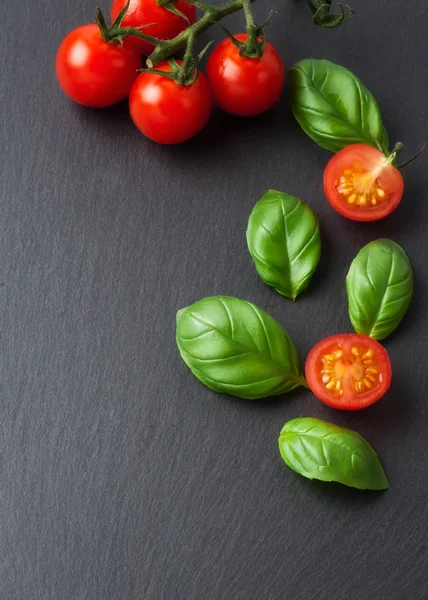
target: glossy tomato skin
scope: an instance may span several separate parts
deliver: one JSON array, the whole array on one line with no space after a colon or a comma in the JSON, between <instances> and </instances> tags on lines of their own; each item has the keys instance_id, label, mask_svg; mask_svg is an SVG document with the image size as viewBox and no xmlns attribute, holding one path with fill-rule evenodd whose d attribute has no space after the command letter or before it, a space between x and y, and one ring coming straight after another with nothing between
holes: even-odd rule
<instances>
[{"instance_id":1,"label":"glossy tomato skin","mask_svg":"<svg viewBox=\"0 0 428 600\"><path fill-rule=\"evenodd\" d=\"M220 43L212 52L208 61L207 74L216 104L225 111L236 116L253 116L263 113L272 107L280 97L284 87L285 79L285 71L283 62L279 54L272 44L267 43L261 58L257 59L239 56L239 51L228 37ZM247 40L247 34L237 34L235 38L242 42Z\"/></svg>"},{"instance_id":2,"label":"glossy tomato skin","mask_svg":"<svg viewBox=\"0 0 428 600\"><path fill-rule=\"evenodd\" d=\"M317 344L311 351L306 359L305 374L309 387L319 400L331 407L343 410L360 410L379 400L389 388L391 382L392 372L390 361L387 353L381 344L369 337L361 334L340 334L328 337ZM336 388L337 382L340 382L340 388Z\"/></svg>"},{"instance_id":3,"label":"glossy tomato skin","mask_svg":"<svg viewBox=\"0 0 428 600\"><path fill-rule=\"evenodd\" d=\"M88 24L74 30L65 37L58 50L56 58L56 71L58 80L63 90L71 99L80 104L90 107L101 108L113 105L121 101L127 97L141 67L141 57L131 49L108 43L101 39L98 26L94 24Z\"/></svg>"},{"instance_id":4,"label":"glossy tomato skin","mask_svg":"<svg viewBox=\"0 0 428 600\"><path fill-rule=\"evenodd\" d=\"M184 86L180 86L174 81L161 75L143 72L136 81L131 91L130 98L130 111L132 119L139 130L147 137L160 144L176 144L187 140L199 133L207 123L212 111L212 98L208 83L204 75L200 72L194 83ZM157 66L156 69L170 71L169 63L165 62ZM177 61L179 65L182 61Z\"/></svg>"},{"instance_id":5,"label":"glossy tomato skin","mask_svg":"<svg viewBox=\"0 0 428 600\"><path fill-rule=\"evenodd\" d=\"M174 4L175 8L186 16L189 21L189 24L184 18L177 15L157 4L156 0L131 0L127 13L121 25L136 28L143 25L153 24L152 26L144 28L143 32L160 39L164 40L173 38L185 29L196 21L196 7L185 0L177 0ZM131 36L125 40L125 45L133 48L141 54L148 56L153 50L153 45L135 36ZM111 17L113 23L127 2L126 0L113 0L111 11Z\"/></svg>"},{"instance_id":6,"label":"glossy tomato skin","mask_svg":"<svg viewBox=\"0 0 428 600\"><path fill-rule=\"evenodd\" d=\"M327 165L324 174L324 190L327 198L332 207L340 214L349 219L362 222L374 221L382 219L394 211L400 203L404 189L403 179L398 169L388 163L384 155L376 148L362 144L354 144L346 147L333 156ZM364 177L367 176L369 182L366 187ZM340 185L341 177L345 183ZM360 204L364 201L365 205ZM350 183L349 187L345 187Z\"/></svg>"}]
</instances>

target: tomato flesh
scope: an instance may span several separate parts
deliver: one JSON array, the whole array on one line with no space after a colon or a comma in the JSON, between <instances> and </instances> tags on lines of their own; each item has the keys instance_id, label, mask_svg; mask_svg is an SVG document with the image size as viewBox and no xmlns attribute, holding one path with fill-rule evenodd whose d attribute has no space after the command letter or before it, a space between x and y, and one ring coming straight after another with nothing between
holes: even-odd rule
<instances>
[{"instance_id":1,"label":"tomato flesh","mask_svg":"<svg viewBox=\"0 0 428 600\"><path fill-rule=\"evenodd\" d=\"M122 27L133 27L135 28L146 25L150 25L149 27L145 27L142 32L162 40L170 39L176 36L188 27L189 23L192 24L196 21L196 6L185 0L177 0L173 3L175 8L187 17L188 21L184 18L173 13L165 7L158 5L157 0L132 0L122 23ZM133 48L141 54L148 55L153 51L154 46L148 42L135 36L131 36L125 40L124 45ZM126 0L113 0L111 11L111 17L113 23L126 4Z\"/></svg>"},{"instance_id":2,"label":"tomato flesh","mask_svg":"<svg viewBox=\"0 0 428 600\"><path fill-rule=\"evenodd\" d=\"M121 101L127 97L141 67L141 58L134 50L115 44L110 44L101 39L99 27L94 24L88 24L74 30L65 37L58 50L56 60L56 71L58 80L63 90L71 99L80 104L90 107L101 108L113 105Z\"/></svg>"},{"instance_id":3,"label":"tomato flesh","mask_svg":"<svg viewBox=\"0 0 428 600\"><path fill-rule=\"evenodd\" d=\"M324 174L324 190L328 200L334 209L343 216L356 221L375 221L383 218L395 210L400 202L404 191L404 184L401 174L398 169L391 165L382 153L375 148L361 144L355 144L347 147L338 152L327 164Z\"/></svg>"},{"instance_id":4,"label":"tomato flesh","mask_svg":"<svg viewBox=\"0 0 428 600\"><path fill-rule=\"evenodd\" d=\"M222 110L237 116L254 116L262 113L271 108L280 97L284 87L285 77L284 64L279 54L272 44L267 42L261 58L251 58L239 55L239 50L228 37L220 43L211 53L207 66L207 75L216 103ZM244 43L248 38L247 34L238 34L233 37Z\"/></svg>"},{"instance_id":5,"label":"tomato flesh","mask_svg":"<svg viewBox=\"0 0 428 600\"><path fill-rule=\"evenodd\" d=\"M212 111L212 101L211 92L207 81L203 74L199 73L197 79L190 85L179 86L176 82L159 74L142 72L136 81L131 91L129 101L131 116L135 124L142 133L154 141L163 144L176 144L187 140L199 133L208 121ZM170 67L167 61L157 66L156 69L170 72ZM183 61L176 61L180 66Z\"/></svg>"},{"instance_id":6,"label":"tomato flesh","mask_svg":"<svg viewBox=\"0 0 428 600\"><path fill-rule=\"evenodd\" d=\"M342 334L329 337L321 341L312 349L307 358L305 371L308 384L315 395L324 403L334 408L346 410L357 410L367 407L381 398L389 388L392 374L390 361L387 352L378 342L367 336L360 334Z\"/></svg>"}]
</instances>

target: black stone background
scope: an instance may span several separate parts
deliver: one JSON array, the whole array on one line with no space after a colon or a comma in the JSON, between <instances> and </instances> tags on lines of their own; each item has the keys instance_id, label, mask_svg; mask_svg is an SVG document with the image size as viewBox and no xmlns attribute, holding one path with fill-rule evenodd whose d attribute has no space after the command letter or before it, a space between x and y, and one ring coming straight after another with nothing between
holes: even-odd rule
<instances>
[{"instance_id":1,"label":"black stone background","mask_svg":"<svg viewBox=\"0 0 428 600\"><path fill-rule=\"evenodd\" d=\"M427 304L428 152L405 170L405 194L399 210L382 222L366 225L346 221L331 210L322 193L322 171L330 155L310 141L291 118L286 93L274 111L255 119L241 120L217 113L201 136L179 147L160 147L142 138L128 117L126 104L98 112L74 105L59 91L54 72L55 51L66 32L92 19L95 4L89 0L7 0L1 3L0 307L0 597L4 600L362 600L418 600L428 598ZM387 235L406 249L415 269L416 289L411 311L386 344L394 367L393 387L382 401L361 413L349 414L328 409L303 389L272 401L250 402L217 395L199 384L179 358L174 339L176 310L205 296L222 293L251 300L280 320L295 341L302 361L312 345L327 335L351 330L347 314L344 278L353 256L368 241ZM258 0L254 10L260 21L271 6L277 10L269 35L289 66L302 57L328 58L352 69L378 98L392 143L402 139L410 156L427 140L428 8L422 0L355 0L356 17L333 32L314 27L304 0ZM252 206L270 186L299 196L314 208L322 224L323 258L309 291L293 304L266 287L257 276L246 249L245 228ZM378 451L392 485L387 493L366 493L303 479L284 467L277 450L277 436L284 422L298 416L316 416L360 431ZM233 30L242 29L242 15L227 21ZM204 37L222 38L217 27Z\"/></svg>"}]
</instances>

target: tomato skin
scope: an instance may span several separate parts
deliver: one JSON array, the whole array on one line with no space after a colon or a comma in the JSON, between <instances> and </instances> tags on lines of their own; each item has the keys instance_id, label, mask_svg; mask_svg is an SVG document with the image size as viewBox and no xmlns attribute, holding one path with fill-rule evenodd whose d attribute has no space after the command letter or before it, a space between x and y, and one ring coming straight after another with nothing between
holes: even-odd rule
<instances>
[{"instance_id":1,"label":"tomato skin","mask_svg":"<svg viewBox=\"0 0 428 600\"><path fill-rule=\"evenodd\" d=\"M390 387L392 372L390 361L387 352L376 340L361 334L341 334L331 336L319 342L310 352L306 361L305 374L309 387L319 400L333 408L344 410L360 410L372 404L380 399ZM341 380L342 392L329 391L323 381L323 375L321 371L329 368L329 363L326 363L326 357L334 357L334 376L334 381ZM360 392L355 390L356 379L350 373L354 368L356 372L363 372L358 375L361 387ZM342 351L343 356L337 359L333 352ZM360 353L356 359L352 352L356 347ZM371 358L363 358L368 350L371 354ZM363 384L365 380L370 384L370 388ZM369 361L369 365L365 365L364 361ZM374 377L373 369L377 372Z\"/></svg>"},{"instance_id":2,"label":"tomato skin","mask_svg":"<svg viewBox=\"0 0 428 600\"><path fill-rule=\"evenodd\" d=\"M404 191L404 183L400 172L393 166L386 163L387 159L380 151L373 147L362 144L353 144L342 149L330 160L325 169L324 176L324 190L327 198L332 207L340 214L349 219L362 222L376 221L385 217L394 211L400 202ZM356 163L369 174L377 174L376 181L381 187L385 195L384 200L375 205L361 206L349 204L346 199L338 192L337 182L346 169L354 170Z\"/></svg>"},{"instance_id":3,"label":"tomato skin","mask_svg":"<svg viewBox=\"0 0 428 600\"><path fill-rule=\"evenodd\" d=\"M131 91L129 103L131 116L138 129L147 137L160 144L176 144L187 140L199 133L207 123L212 111L212 100L210 88L204 75L200 72L194 83L184 86L180 86L174 81L161 75L148 72L142 72L136 81ZM157 66L156 69L170 71L169 63L165 62ZM182 61L177 61L179 65Z\"/></svg>"},{"instance_id":4,"label":"tomato skin","mask_svg":"<svg viewBox=\"0 0 428 600\"><path fill-rule=\"evenodd\" d=\"M58 80L64 92L74 101L88 107L101 108L113 105L121 101L127 97L141 67L141 57L131 49L108 43L101 39L98 26L94 24L88 24L74 30L65 37L58 50L56 58L56 71Z\"/></svg>"},{"instance_id":5,"label":"tomato skin","mask_svg":"<svg viewBox=\"0 0 428 600\"><path fill-rule=\"evenodd\" d=\"M188 27L188 23L184 18L177 15L157 4L156 0L131 0L127 13L122 23L122 27L132 27L136 28L143 25L153 24L152 26L144 28L142 32L163 40L170 39L176 36ZM153 51L153 45L146 41L134 36L131 36L125 40L125 46L131 47L138 52L147 56ZM187 16L191 25L196 21L196 7L185 0L178 0L174 3L174 7ZM111 17L113 23L127 2L126 0L113 0L111 11Z\"/></svg>"},{"instance_id":6,"label":"tomato skin","mask_svg":"<svg viewBox=\"0 0 428 600\"><path fill-rule=\"evenodd\" d=\"M285 71L283 62L279 54L272 44L267 43L261 58L257 59L239 56L239 51L228 37L220 43L212 52L208 61L207 74L216 104L225 111L236 116L253 116L263 113L272 107L280 97L284 87L285 79ZM234 37L243 43L248 39L247 34L238 34Z\"/></svg>"}]
</instances>

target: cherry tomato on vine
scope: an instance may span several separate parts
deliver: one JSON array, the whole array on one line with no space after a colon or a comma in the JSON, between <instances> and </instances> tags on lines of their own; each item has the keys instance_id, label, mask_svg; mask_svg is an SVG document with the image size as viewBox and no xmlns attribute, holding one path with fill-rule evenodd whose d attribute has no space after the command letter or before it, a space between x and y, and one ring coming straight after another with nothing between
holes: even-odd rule
<instances>
[{"instance_id":1,"label":"cherry tomato on vine","mask_svg":"<svg viewBox=\"0 0 428 600\"><path fill-rule=\"evenodd\" d=\"M386 351L378 342L367 336L360 334L339 334L327 338L318 343L311 351L307 357L305 371L307 382L313 393L324 403L334 408L345 410L357 410L367 407L381 398L389 388L392 375L390 360Z\"/></svg>"},{"instance_id":2,"label":"cherry tomato on vine","mask_svg":"<svg viewBox=\"0 0 428 600\"><path fill-rule=\"evenodd\" d=\"M101 39L99 27L94 24L88 24L74 30L65 37L58 50L56 60L56 71L59 82L63 90L71 99L80 104L90 107L101 108L116 104L127 97L141 67L141 58L136 52L129 48L122 47L118 44L111 44Z\"/></svg>"},{"instance_id":3,"label":"cherry tomato on vine","mask_svg":"<svg viewBox=\"0 0 428 600\"><path fill-rule=\"evenodd\" d=\"M263 113L272 107L280 97L284 87L285 77L284 64L279 54L272 44L267 42L261 58L252 58L240 55L238 49L228 37L220 43L212 52L208 61L207 70L207 75L216 104L225 111L231 114L239 116L253 116ZM238 34L234 36L239 42L247 42L248 34Z\"/></svg>"},{"instance_id":4,"label":"cherry tomato on vine","mask_svg":"<svg viewBox=\"0 0 428 600\"><path fill-rule=\"evenodd\" d=\"M355 144L346 147L338 152L327 164L324 174L324 189L328 200L334 209L343 216L356 221L376 221L388 215L396 209L401 200L404 189L404 183L401 174L380 151L373 147L362 144Z\"/></svg>"},{"instance_id":5,"label":"cherry tomato on vine","mask_svg":"<svg viewBox=\"0 0 428 600\"><path fill-rule=\"evenodd\" d=\"M159 5L156 0L131 0L127 13L122 22L122 27L132 27L136 28L145 25L153 24L152 26L144 28L143 32L154 37L164 40L171 39L180 33L196 21L196 7L185 0L175 0L174 5L175 9L183 14L187 17L188 21L184 18ZM146 41L134 36L125 39L125 46L132 47L140 53L148 56L153 51L153 45ZM126 4L126 0L113 0L111 11L111 18L113 23Z\"/></svg>"},{"instance_id":6,"label":"cherry tomato on vine","mask_svg":"<svg viewBox=\"0 0 428 600\"><path fill-rule=\"evenodd\" d=\"M138 129L145 135L154 141L163 144L176 144L187 140L194 136L201 131L207 122L212 112L212 99L208 82L203 74L199 73L195 81L187 85L179 85L173 80L162 75L149 72L142 72L132 88L129 101L131 116ZM157 70L168 72L172 71L167 61L156 66ZM177 65L182 65L182 61L177 61Z\"/></svg>"}]
</instances>

